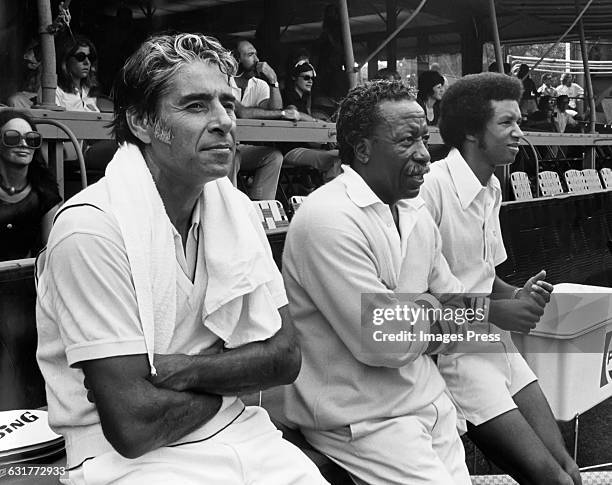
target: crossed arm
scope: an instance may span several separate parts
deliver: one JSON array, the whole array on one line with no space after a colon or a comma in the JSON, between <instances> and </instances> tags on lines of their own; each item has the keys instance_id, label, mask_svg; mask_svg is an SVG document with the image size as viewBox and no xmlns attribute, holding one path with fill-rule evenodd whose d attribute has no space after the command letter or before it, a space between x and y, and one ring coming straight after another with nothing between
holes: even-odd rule
<instances>
[{"instance_id":1,"label":"crossed arm","mask_svg":"<svg viewBox=\"0 0 612 485\"><path fill-rule=\"evenodd\" d=\"M199 428L216 414L221 404L221 394L232 395L292 382L297 376L301 361L301 354L295 341L287 310L285 306L280 309L284 325L273 337L264 341L251 343L239 348L214 354L189 356L181 354L157 355L154 361L158 373L156 377L149 376L149 365L145 354L114 357L81 362L90 392L88 397L96 404L105 437L119 453L128 458L135 458L149 451L171 443Z\"/></svg>"}]
</instances>

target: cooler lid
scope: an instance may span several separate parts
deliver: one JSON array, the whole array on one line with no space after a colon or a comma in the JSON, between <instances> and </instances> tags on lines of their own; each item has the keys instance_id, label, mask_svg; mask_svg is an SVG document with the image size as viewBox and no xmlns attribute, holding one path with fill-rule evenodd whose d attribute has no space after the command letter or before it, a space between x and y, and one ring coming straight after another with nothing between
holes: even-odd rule
<instances>
[{"instance_id":1,"label":"cooler lid","mask_svg":"<svg viewBox=\"0 0 612 485\"><path fill-rule=\"evenodd\" d=\"M535 328L528 335L554 339L573 339L612 322L612 288L568 283L562 283L556 285L543 315Z\"/></svg>"},{"instance_id":2,"label":"cooler lid","mask_svg":"<svg viewBox=\"0 0 612 485\"><path fill-rule=\"evenodd\" d=\"M51 430L48 423L48 416L46 411L38 410L23 410L13 410L0 412L0 453L5 454L7 452L31 450L37 448L43 448L57 445L63 438Z\"/></svg>"}]
</instances>

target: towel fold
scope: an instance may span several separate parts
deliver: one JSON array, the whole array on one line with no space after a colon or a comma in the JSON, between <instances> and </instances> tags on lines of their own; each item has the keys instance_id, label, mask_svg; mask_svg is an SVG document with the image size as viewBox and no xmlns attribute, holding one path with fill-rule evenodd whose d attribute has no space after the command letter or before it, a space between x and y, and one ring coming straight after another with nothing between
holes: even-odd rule
<instances>
[{"instance_id":1,"label":"towel fold","mask_svg":"<svg viewBox=\"0 0 612 485\"><path fill-rule=\"evenodd\" d=\"M201 213L201 224L203 228L206 271L208 276L202 319L202 323L225 342L227 347L237 347L246 343L269 338L280 329L281 319L267 284L274 277L268 265L267 253L249 217L250 203L225 177L208 183L204 187L204 209ZM176 260L173 229L148 167L138 147L131 144L122 144L107 167L106 176L111 211L117 220L123 237L132 275L144 338L152 374L156 374L152 359L155 353L167 353L174 332L176 316Z\"/></svg>"}]
</instances>

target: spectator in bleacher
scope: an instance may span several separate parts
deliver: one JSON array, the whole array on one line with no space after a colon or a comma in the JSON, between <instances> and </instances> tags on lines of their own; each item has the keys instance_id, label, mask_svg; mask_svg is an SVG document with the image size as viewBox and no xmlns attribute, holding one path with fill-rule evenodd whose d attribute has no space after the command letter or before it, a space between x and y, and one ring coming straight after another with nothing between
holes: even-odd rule
<instances>
[{"instance_id":1,"label":"spectator in bleacher","mask_svg":"<svg viewBox=\"0 0 612 485\"><path fill-rule=\"evenodd\" d=\"M439 115L440 103L444 92L445 78L437 71L428 70L421 73L418 78L418 89L417 100L425 112L428 125L437 127Z\"/></svg>"},{"instance_id":2,"label":"spectator in bleacher","mask_svg":"<svg viewBox=\"0 0 612 485\"><path fill-rule=\"evenodd\" d=\"M42 136L37 132L34 124L29 115L21 111L9 109L0 112L0 260L20 259L34 256L46 243L54 216L61 201L55 179L46 167L37 149L42 145Z\"/></svg>"},{"instance_id":3,"label":"spectator in bleacher","mask_svg":"<svg viewBox=\"0 0 612 485\"><path fill-rule=\"evenodd\" d=\"M327 483L304 453L285 440L260 407L245 407L238 395L293 381L300 368L300 351L295 341L282 280L251 202L228 182L235 136L234 96L228 81L236 66L233 56L214 39L197 33L151 36L126 62L114 86L115 116L111 126L120 148L107 169L105 177L67 202L57 217L45 252L37 259L37 292L38 362L46 381L50 426L65 437L70 484L88 483L146 485L151 483L229 485L264 484L320 485Z\"/></svg>"},{"instance_id":4,"label":"spectator in bleacher","mask_svg":"<svg viewBox=\"0 0 612 485\"><path fill-rule=\"evenodd\" d=\"M560 133L564 133L568 131L572 131L579 126L572 113L568 111L569 105L569 97L563 94L556 98L556 105L552 115L553 123L556 131Z\"/></svg>"},{"instance_id":5,"label":"spectator in bleacher","mask_svg":"<svg viewBox=\"0 0 612 485\"><path fill-rule=\"evenodd\" d=\"M540 96L548 96L551 98L555 98L558 94L556 90L553 86L553 79L552 74L548 73L543 73L541 80L542 84L537 91Z\"/></svg>"},{"instance_id":6,"label":"spectator in bleacher","mask_svg":"<svg viewBox=\"0 0 612 485\"><path fill-rule=\"evenodd\" d=\"M584 89L578 84L573 82L573 75L569 73L564 73L561 78L561 83L556 87L557 95L567 95L569 98L569 107L574 110L577 110L577 100L582 100L584 93Z\"/></svg>"},{"instance_id":7,"label":"spectator in bleacher","mask_svg":"<svg viewBox=\"0 0 612 485\"><path fill-rule=\"evenodd\" d=\"M530 75L530 67L526 64L520 64L517 74L517 78L522 82L523 88L523 93L520 104L521 111L525 116L537 110L536 99L538 95L535 83Z\"/></svg>"},{"instance_id":8,"label":"spectator in bleacher","mask_svg":"<svg viewBox=\"0 0 612 485\"><path fill-rule=\"evenodd\" d=\"M510 63L506 62L503 63L503 68L504 74L509 75L513 74L512 73L511 67ZM488 72L498 72L497 61L493 61L488 67Z\"/></svg>"},{"instance_id":9,"label":"spectator in bleacher","mask_svg":"<svg viewBox=\"0 0 612 485\"><path fill-rule=\"evenodd\" d=\"M395 290L419 294L429 291L462 291L441 257L437 229L417 195L430 161L424 140L428 130L424 112L408 89L401 82L375 81L352 89L341 103L336 125L344 173L306 197L289 226L283 257L283 274L291 312L302 349L302 370L294 384L285 387L283 410L288 421L299 427L310 444L347 470L357 484L470 484L462 443L456 431L456 414L437 368L428 354L446 350L447 344L403 341L394 345L376 344L361 320L371 306L390 309L400 305ZM398 319L379 327L383 334L389 325L394 332L461 333L466 328L418 318L411 322ZM417 303L405 303L415 310Z\"/></svg>"},{"instance_id":10,"label":"spectator in bleacher","mask_svg":"<svg viewBox=\"0 0 612 485\"><path fill-rule=\"evenodd\" d=\"M283 94L285 108L298 110L301 121L319 121L311 113L311 93L316 77L316 72L313 66L306 60L300 60L293 67L290 74L291 80ZM324 184L340 173L340 162L337 150L325 150L315 144L309 144L308 146L291 144L284 157L284 164L288 166L309 166L321 172Z\"/></svg>"},{"instance_id":11,"label":"spectator in bleacher","mask_svg":"<svg viewBox=\"0 0 612 485\"><path fill-rule=\"evenodd\" d=\"M555 131L552 118L553 110L553 98L547 95L541 95L538 100L538 110L528 115L524 128L532 131L553 132Z\"/></svg>"},{"instance_id":12,"label":"spectator in bleacher","mask_svg":"<svg viewBox=\"0 0 612 485\"><path fill-rule=\"evenodd\" d=\"M440 230L443 253L453 274L461 281L468 293L491 295L491 301L502 310L499 314L490 306L489 320L499 328L527 333L534 328L550 298L553 286L545 281L546 271L541 271L520 287L511 286L496 276L495 267L506 259L499 217L502 195L500 183L494 174L495 169L513 163L519 150L521 112L519 106L522 90L521 83L515 78L493 73L467 75L450 87L443 99L440 120L440 133L445 143L453 148L447 158L434 164L423 185L422 196ZM451 354L438 356L438 366L458 411L459 425L484 454L521 483L577 485L581 483L577 465L567 451L551 410L534 374L514 345L509 332L501 330L500 341L458 343Z\"/></svg>"},{"instance_id":13,"label":"spectator in bleacher","mask_svg":"<svg viewBox=\"0 0 612 485\"><path fill-rule=\"evenodd\" d=\"M283 110L277 75L270 65L266 61L260 62L255 48L251 42L241 38L236 44L235 55L238 61L238 74L230 80L231 85L237 100L236 111L238 118L270 119L286 119L295 120L299 119L296 110ZM282 153L277 149L272 147L241 144L237 148L233 172L231 177L235 186L237 174L241 170L254 170L255 174L252 187L249 191L249 196L254 200L268 200L275 199L283 158Z\"/></svg>"},{"instance_id":14,"label":"spectator in bleacher","mask_svg":"<svg viewBox=\"0 0 612 485\"><path fill-rule=\"evenodd\" d=\"M38 102L41 94L41 77L42 73L41 62L41 50L39 42L36 38L29 43L23 56L24 66L24 75L23 82L19 91L10 96L7 102L8 106L21 109L28 109Z\"/></svg>"},{"instance_id":15,"label":"spectator in bleacher","mask_svg":"<svg viewBox=\"0 0 612 485\"><path fill-rule=\"evenodd\" d=\"M349 89L349 84L345 66L345 56L343 46L340 13L338 6L336 2L325 5L322 22L322 30L314 48L312 60L319 76L319 80L313 94L313 108L331 118L337 110L338 104Z\"/></svg>"},{"instance_id":16,"label":"spectator in bleacher","mask_svg":"<svg viewBox=\"0 0 612 485\"><path fill-rule=\"evenodd\" d=\"M386 68L379 69L376 74L373 80L401 81L401 77L397 71L390 68L384 67Z\"/></svg>"},{"instance_id":17,"label":"spectator in bleacher","mask_svg":"<svg viewBox=\"0 0 612 485\"><path fill-rule=\"evenodd\" d=\"M56 104L63 107L69 111L82 111L95 112L99 111L96 101L96 94L97 82L96 78L97 58L96 49L90 40L82 36L77 36L73 39L69 38L65 39L58 49L58 86L56 90Z\"/></svg>"}]
</instances>

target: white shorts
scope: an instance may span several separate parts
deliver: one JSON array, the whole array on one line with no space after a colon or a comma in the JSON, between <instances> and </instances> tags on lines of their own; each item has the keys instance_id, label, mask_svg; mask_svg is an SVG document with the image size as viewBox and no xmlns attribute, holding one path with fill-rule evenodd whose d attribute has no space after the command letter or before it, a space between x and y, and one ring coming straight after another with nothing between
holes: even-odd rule
<instances>
[{"instance_id":1,"label":"white shorts","mask_svg":"<svg viewBox=\"0 0 612 485\"><path fill-rule=\"evenodd\" d=\"M464 433L467 429L466 421L477 426L517 407L512 397L527 385L538 379L520 354L511 339L509 332L502 332L502 342L496 344L500 350L483 353L461 353L438 356L438 367L447 385L448 391L457 409L458 427L460 433ZM462 346L457 348L463 350Z\"/></svg>"},{"instance_id":2,"label":"white shorts","mask_svg":"<svg viewBox=\"0 0 612 485\"><path fill-rule=\"evenodd\" d=\"M69 485L101 485L105 484L128 485L252 485L329 485L312 462L296 447L282 438L281 432L276 429L263 408L247 407L243 413L229 426L205 441L160 448L135 459L127 459L113 451L85 461L82 466L70 472L68 479L62 479L62 483Z\"/></svg>"},{"instance_id":3,"label":"white shorts","mask_svg":"<svg viewBox=\"0 0 612 485\"><path fill-rule=\"evenodd\" d=\"M438 399L415 414L391 418L364 421L330 431L319 431L302 429L303 434L313 446L350 473L354 482L358 485L467 485L471 483L469 473L466 466L464 448L456 429L456 413L452 403L446 394L442 394Z\"/></svg>"}]
</instances>

